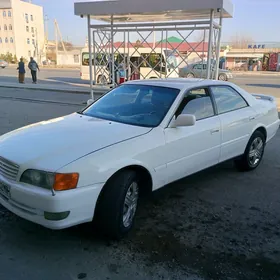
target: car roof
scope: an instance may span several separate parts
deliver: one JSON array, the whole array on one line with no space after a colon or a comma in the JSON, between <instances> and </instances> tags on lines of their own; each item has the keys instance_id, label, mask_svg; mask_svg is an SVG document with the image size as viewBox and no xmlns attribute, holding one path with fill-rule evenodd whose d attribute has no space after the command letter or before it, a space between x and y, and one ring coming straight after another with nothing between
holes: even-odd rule
<instances>
[{"instance_id":1,"label":"car roof","mask_svg":"<svg viewBox=\"0 0 280 280\"><path fill-rule=\"evenodd\" d=\"M124 84L134 84L141 85L158 86L172 88L179 89L181 90L185 88L201 87L205 86L216 85L229 85L229 83L224 81L217 81L204 79L192 78L168 78L164 79L158 79L140 80L136 80L127 82Z\"/></svg>"}]
</instances>

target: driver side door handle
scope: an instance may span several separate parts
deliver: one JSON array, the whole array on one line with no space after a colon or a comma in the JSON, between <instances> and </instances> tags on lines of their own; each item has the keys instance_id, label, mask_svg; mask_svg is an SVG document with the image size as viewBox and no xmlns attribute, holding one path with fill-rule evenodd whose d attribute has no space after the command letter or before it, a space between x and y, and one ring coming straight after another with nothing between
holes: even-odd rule
<instances>
[{"instance_id":1,"label":"driver side door handle","mask_svg":"<svg viewBox=\"0 0 280 280\"><path fill-rule=\"evenodd\" d=\"M212 134L217 133L221 130L218 128L214 129L213 129L209 132Z\"/></svg>"}]
</instances>

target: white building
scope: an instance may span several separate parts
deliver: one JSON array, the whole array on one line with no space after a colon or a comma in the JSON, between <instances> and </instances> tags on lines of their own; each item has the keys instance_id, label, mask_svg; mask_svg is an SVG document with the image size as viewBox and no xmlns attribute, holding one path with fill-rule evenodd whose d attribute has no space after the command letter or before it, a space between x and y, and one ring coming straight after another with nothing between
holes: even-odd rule
<instances>
[{"instance_id":1,"label":"white building","mask_svg":"<svg viewBox=\"0 0 280 280\"><path fill-rule=\"evenodd\" d=\"M60 51L58 52L57 61L57 65L74 66L75 66L79 67L81 62L80 63L81 55L81 49L83 48L77 48L70 51L68 51L65 53L64 51Z\"/></svg>"},{"instance_id":2,"label":"white building","mask_svg":"<svg viewBox=\"0 0 280 280\"><path fill-rule=\"evenodd\" d=\"M9 52L16 55L18 59L22 57L27 59L32 56L39 62L45 59L45 46L44 21L43 8L40 6L32 4L31 1L26 2L21 0L0 0L0 54L5 54Z\"/></svg>"}]
</instances>

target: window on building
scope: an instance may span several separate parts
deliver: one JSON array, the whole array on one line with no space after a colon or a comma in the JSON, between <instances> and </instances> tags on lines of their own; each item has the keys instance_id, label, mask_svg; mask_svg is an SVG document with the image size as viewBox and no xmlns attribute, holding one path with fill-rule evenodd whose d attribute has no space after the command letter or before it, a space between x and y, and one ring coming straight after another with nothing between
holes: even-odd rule
<instances>
[{"instance_id":1,"label":"window on building","mask_svg":"<svg viewBox=\"0 0 280 280\"><path fill-rule=\"evenodd\" d=\"M8 11L8 17L11 17L12 16L11 11Z\"/></svg>"},{"instance_id":2,"label":"window on building","mask_svg":"<svg viewBox=\"0 0 280 280\"><path fill-rule=\"evenodd\" d=\"M29 49L28 54L28 56L31 57L31 51Z\"/></svg>"},{"instance_id":3,"label":"window on building","mask_svg":"<svg viewBox=\"0 0 280 280\"><path fill-rule=\"evenodd\" d=\"M7 30L7 25L5 23L4 28L4 30Z\"/></svg>"},{"instance_id":4,"label":"window on building","mask_svg":"<svg viewBox=\"0 0 280 280\"><path fill-rule=\"evenodd\" d=\"M6 11L3 11L3 17L6 17Z\"/></svg>"},{"instance_id":5,"label":"window on building","mask_svg":"<svg viewBox=\"0 0 280 280\"><path fill-rule=\"evenodd\" d=\"M13 43L13 38L11 36L10 41L10 43Z\"/></svg>"},{"instance_id":6,"label":"window on building","mask_svg":"<svg viewBox=\"0 0 280 280\"><path fill-rule=\"evenodd\" d=\"M27 44L30 44L30 40L31 39L27 38Z\"/></svg>"},{"instance_id":7,"label":"window on building","mask_svg":"<svg viewBox=\"0 0 280 280\"><path fill-rule=\"evenodd\" d=\"M2 38L0 38L0 43L2 43Z\"/></svg>"},{"instance_id":8,"label":"window on building","mask_svg":"<svg viewBox=\"0 0 280 280\"><path fill-rule=\"evenodd\" d=\"M9 30L12 30L13 29L11 23L9 26Z\"/></svg>"},{"instance_id":9,"label":"window on building","mask_svg":"<svg viewBox=\"0 0 280 280\"><path fill-rule=\"evenodd\" d=\"M26 31L29 32L29 26L26 26Z\"/></svg>"},{"instance_id":10,"label":"window on building","mask_svg":"<svg viewBox=\"0 0 280 280\"><path fill-rule=\"evenodd\" d=\"M31 27L31 32L34 33L34 27Z\"/></svg>"},{"instance_id":11,"label":"window on building","mask_svg":"<svg viewBox=\"0 0 280 280\"><path fill-rule=\"evenodd\" d=\"M30 15L30 20L33 21L33 15Z\"/></svg>"},{"instance_id":12,"label":"window on building","mask_svg":"<svg viewBox=\"0 0 280 280\"><path fill-rule=\"evenodd\" d=\"M28 18L28 14L25 14L25 19L27 23L29 22Z\"/></svg>"},{"instance_id":13,"label":"window on building","mask_svg":"<svg viewBox=\"0 0 280 280\"><path fill-rule=\"evenodd\" d=\"M72 57L74 57L74 63L79 63L80 61L79 60L79 56L80 55L76 54Z\"/></svg>"},{"instance_id":14,"label":"window on building","mask_svg":"<svg viewBox=\"0 0 280 280\"><path fill-rule=\"evenodd\" d=\"M8 43L8 38L6 36L5 41L5 43Z\"/></svg>"},{"instance_id":15,"label":"window on building","mask_svg":"<svg viewBox=\"0 0 280 280\"><path fill-rule=\"evenodd\" d=\"M36 40L32 39L32 44L35 45L35 41Z\"/></svg>"}]
</instances>

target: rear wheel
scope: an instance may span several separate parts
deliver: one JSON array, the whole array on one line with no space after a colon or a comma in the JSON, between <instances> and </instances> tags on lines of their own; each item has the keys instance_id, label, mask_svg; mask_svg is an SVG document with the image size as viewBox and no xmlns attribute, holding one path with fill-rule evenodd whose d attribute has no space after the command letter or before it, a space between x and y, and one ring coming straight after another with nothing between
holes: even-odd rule
<instances>
[{"instance_id":1,"label":"rear wheel","mask_svg":"<svg viewBox=\"0 0 280 280\"><path fill-rule=\"evenodd\" d=\"M246 148L245 152L241 158L236 160L235 163L237 167L240 171L248 171L256 169L260 164L262 160L264 152L265 146L265 141L266 143L265 137L262 132L258 131L256 131L252 136L249 141Z\"/></svg>"},{"instance_id":2,"label":"rear wheel","mask_svg":"<svg viewBox=\"0 0 280 280\"><path fill-rule=\"evenodd\" d=\"M133 225L138 203L139 195L139 183L140 179L135 171L127 170L121 171L111 178L105 186L105 188L102 192L98 202L95 216L95 220L98 228L102 233L111 238L118 239L122 237L132 229Z\"/></svg>"},{"instance_id":3,"label":"rear wheel","mask_svg":"<svg viewBox=\"0 0 280 280\"><path fill-rule=\"evenodd\" d=\"M97 79L97 84L106 84L107 82L107 80L105 76L103 75L99 75Z\"/></svg>"}]
</instances>

